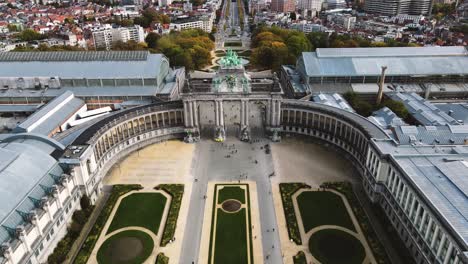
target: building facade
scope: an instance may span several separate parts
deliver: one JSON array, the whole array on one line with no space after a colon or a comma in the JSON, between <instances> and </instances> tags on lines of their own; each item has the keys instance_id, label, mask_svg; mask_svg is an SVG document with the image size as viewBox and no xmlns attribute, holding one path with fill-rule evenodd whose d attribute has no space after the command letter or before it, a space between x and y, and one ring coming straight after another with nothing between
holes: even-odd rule
<instances>
[{"instance_id":1,"label":"building facade","mask_svg":"<svg viewBox=\"0 0 468 264\"><path fill-rule=\"evenodd\" d=\"M286 13L287 12L293 12L295 9L295 1L291 0L272 0L270 6L271 11L274 12Z\"/></svg>"},{"instance_id":2,"label":"building facade","mask_svg":"<svg viewBox=\"0 0 468 264\"><path fill-rule=\"evenodd\" d=\"M94 45L96 49L101 49L110 50L113 45L119 42L127 42L130 40L137 42L137 43L144 42L144 31L142 27L138 25L135 25L131 27L127 27L113 28L109 26L97 29L92 32L93 35Z\"/></svg>"},{"instance_id":3,"label":"building facade","mask_svg":"<svg viewBox=\"0 0 468 264\"><path fill-rule=\"evenodd\" d=\"M432 9L433 1L427 0L393 0L389 1L377 0L368 0L370 1L365 1L364 6L365 11L369 13L374 13L392 16L397 15L403 14L416 15L430 15Z\"/></svg>"}]
</instances>

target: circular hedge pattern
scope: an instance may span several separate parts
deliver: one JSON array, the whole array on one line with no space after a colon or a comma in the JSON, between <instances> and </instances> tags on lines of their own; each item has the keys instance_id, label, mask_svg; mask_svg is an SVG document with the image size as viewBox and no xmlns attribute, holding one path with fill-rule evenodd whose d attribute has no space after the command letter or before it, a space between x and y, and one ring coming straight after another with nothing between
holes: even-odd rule
<instances>
[{"instance_id":1,"label":"circular hedge pattern","mask_svg":"<svg viewBox=\"0 0 468 264\"><path fill-rule=\"evenodd\" d=\"M322 263L333 264L339 264L343 263L354 264L361 264L365 258L366 254L364 248L359 240L353 236L343 231L334 229L323 229L311 235L309 242L309 249L311 253L316 259Z\"/></svg>"},{"instance_id":2,"label":"circular hedge pattern","mask_svg":"<svg viewBox=\"0 0 468 264\"><path fill-rule=\"evenodd\" d=\"M125 264L132 264L143 263L152 253L154 246L154 242L150 235L144 232L135 230L128 230L116 234L107 239L101 246L98 251L97 258L99 264L110 264L114 263Z\"/></svg>"}]
</instances>

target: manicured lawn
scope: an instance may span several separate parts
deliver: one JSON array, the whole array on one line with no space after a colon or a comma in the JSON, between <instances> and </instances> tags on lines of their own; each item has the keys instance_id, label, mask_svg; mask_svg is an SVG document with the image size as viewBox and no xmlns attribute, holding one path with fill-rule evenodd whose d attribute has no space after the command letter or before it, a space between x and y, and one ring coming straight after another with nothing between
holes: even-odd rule
<instances>
[{"instance_id":1,"label":"manicured lawn","mask_svg":"<svg viewBox=\"0 0 468 264\"><path fill-rule=\"evenodd\" d=\"M224 186L223 188L219 190L218 197L218 202L219 204L229 199L234 199L239 201L244 204L245 202L245 193L244 189L243 189L238 186Z\"/></svg>"},{"instance_id":2,"label":"manicured lawn","mask_svg":"<svg viewBox=\"0 0 468 264\"><path fill-rule=\"evenodd\" d=\"M322 263L333 264L340 264L344 263L351 264L361 264L366 256L365 251L360 241L348 233L334 229L325 229L313 234L309 241L309 249L313 256Z\"/></svg>"},{"instance_id":3,"label":"manicured lawn","mask_svg":"<svg viewBox=\"0 0 468 264\"><path fill-rule=\"evenodd\" d=\"M134 193L124 198L120 204L109 228L107 232L108 233L124 227L133 226L137 226L147 228L157 235L160 224L166 201L166 197L159 193Z\"/></svg>"},{"instance_id":4,"label":"manicured lawn","mask_svg":"<svg viewBox=\"0 0 468 264\"><path fill-rule=\"evenodd\" d=\"M144 262L151 254L154 247L154 243L151 236L143 232L134 230L128 230L116 234L106 240L102 245L98 251L97 258L99 264L139 264ZM128 240L137 241L140 246L137 247L139 252L135 253L136 248L135 244L125 244L125 241L130 241ZM135 257L128 257L133 255Z\"/></svg>"},{"instance_id":5,"label":"manicured lawn","mask_svg":"<svg viewBox=\"0 0 468 264\"><path fill-rule=\"evenodd\" d=\"M236 213L227 213L218 208L217 213L216 236L215 240L214 263L233 264L242 264L248 262L247 248L246 219L246 210L242 209Z\"/></svg>"},{"instance_id":6,"label":"manicured lawn","mask_svg":"<svg viewBox=\"0 0 468 264\"><path fill-rule=\"evenodd\" d=\"M355 232L355 228L343 202L340 196L328 191L308 191L300 194L297 198L297 200L304 226L305 232L307 232L316 227L323 225L335 225L344 227Z\"/></svg>"}]
</instances>

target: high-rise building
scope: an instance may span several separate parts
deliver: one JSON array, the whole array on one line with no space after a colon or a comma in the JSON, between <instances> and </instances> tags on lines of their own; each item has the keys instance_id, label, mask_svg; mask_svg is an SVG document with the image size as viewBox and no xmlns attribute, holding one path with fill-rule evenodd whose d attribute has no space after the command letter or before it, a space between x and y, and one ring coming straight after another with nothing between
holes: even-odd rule
<instances>
[{"instance_id":1,"label":"high-rise building","mask_svg":"<svg viewBox=\"0 0 468 264\"><path fill-rule=\"evenodd\" d=\"M321 0L299 0L298 3L297 9L304 11L305 10L311 11L320 12L322 8L322 5L323 1Z\"/></svg>"},{"instance_id":2,"label":"high-rise building","mask_svg":"<svg viewBox=\"0 0 468 264\"><path fill-rule=\"evenodd\" d=\"M295 1L291 0L272 0L271 3L271 11L276 12L293 12L295 9Z\"/></svg>"},{"instance_id":3,"label":"high-rise building","mask_svg":"<svg viewBox=\"0 0 468 264\"><path fill-rule=\"evenodd\" d=\"M136 42L144 42L144 31L142 27L138 25L131 27L112 28L109 24L107 26L94 30L93 33L94 44L96 49L104 48L108 51L112 46L112 45L119 41L124 42L128 42L126 41L132 40Z\"/></svg>"},{"instance_id":4,"label":"high-rise building","mask_svg":"<svg viewBox=\"0 0 468 264\"><path fill-rule=\"evenodd\" d=\"M365 3L365 8L366 12L372 13L376 13L388 15L408 14L411 15L426 15L431 13L432 6L433 2L430 0L389 0L391 1L383 0L366 0Z\"/></svg>"}]
</instances>

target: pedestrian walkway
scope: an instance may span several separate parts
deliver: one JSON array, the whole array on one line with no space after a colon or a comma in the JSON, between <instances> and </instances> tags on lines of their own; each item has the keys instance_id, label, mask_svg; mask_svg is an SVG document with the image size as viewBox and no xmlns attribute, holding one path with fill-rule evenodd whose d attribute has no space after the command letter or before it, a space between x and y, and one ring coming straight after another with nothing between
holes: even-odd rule
<instances>
[{"instance_id":1,"label":"pedestrian walkway","mask_svg":"<svg viewBox=\"0 0 468 264\"><path fill-rule=\"evenodd\" d=\"M383 245L383 247L386 252L392 263L406 263L400 256L391 242L384 228L381 224L376 216L373 211L372 206L365 194L361 184L357 183L353 183L353 189L358 200L365 212L374 230L378 236L380 241Z\"/></svg>"},{"instance_id":2,"label":"pedestrian walkway","mask_svg":"<svg viewBox=\"0 0 468 264\"><path fill-rule=\"evenodd\" d=\"M112 190L112 186L104 186L102 195L100 197L95 203L95 207L92 213L87 222L84 226L79 236L70 249L68 256L65 263L73 263L85 241L89 234L97 219L108 200L110 196Z\"/></svg>"}]
</instances>

